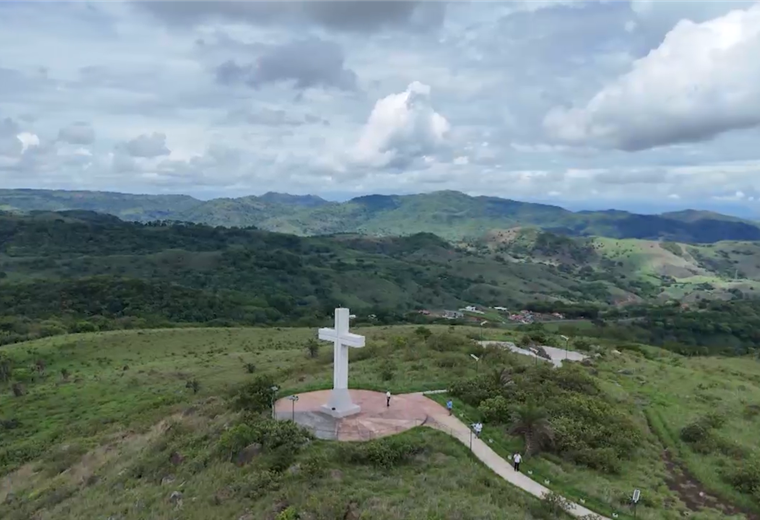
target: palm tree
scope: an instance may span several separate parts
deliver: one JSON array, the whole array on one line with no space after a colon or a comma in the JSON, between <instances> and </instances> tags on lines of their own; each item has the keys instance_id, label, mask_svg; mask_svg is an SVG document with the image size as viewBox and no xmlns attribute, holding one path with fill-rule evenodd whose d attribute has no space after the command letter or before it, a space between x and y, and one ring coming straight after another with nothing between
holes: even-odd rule
<instances>
[{"instance_id":1,"label":"palm tree","mask_svg":"<svg viewBox=\"0 0 760 520\"><path fill-rule=\"evenodd\" d=\"M531 403L519 407L513 412L512 419L512 423L509 430L509 434L523 436L526 448L526 457L528 457L544 448L553 444L554 438L554 432L549 422L547 412Z\"/></svg>"},{"instance_id":2,"label":"palm tree","mask_svg":"<svg viewBox=\"0 0 760 520\"><path fill-rule=\"evenodd\" d=\"M511 369L507 367L501 368L494 368L491 372L491 377L497 387L506 387L514 383Z\"/></svg>"}]
</instances>

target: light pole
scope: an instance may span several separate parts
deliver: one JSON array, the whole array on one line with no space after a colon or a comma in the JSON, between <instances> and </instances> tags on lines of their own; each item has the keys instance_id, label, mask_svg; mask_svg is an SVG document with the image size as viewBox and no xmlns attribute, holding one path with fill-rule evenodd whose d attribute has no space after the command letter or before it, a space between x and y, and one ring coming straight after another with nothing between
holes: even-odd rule
<instances>
[{"instance_id":1,"label":"light pole","mask_svg":"<svg viewBox=\"0 0 760 520\"><path fill-rule=\"evenodd\" d=\"M295 409L295 403L299 400L299 396L295 395L292 395L287 398L291 401L292 405L292 421L295 422L295 412L294 407Z\"/></svg>"},{"instance_id":2,"label":"light pole","mask_svg":"<svg viewBox=\"0 0 760 520\"><path fill-rule=\"evenodd\" d=\"M470 354L470 355L476 362L476 370L478 374L479 372L479 364L480 358L474 354Z\"/></svg>"},{"instance_id":3,"label":"light pole","mask_svg":"<svg viewBox=\"0 0 760 520\"><path fill-rule=\"evenodd\" d=\"M272 418L275 419L276 417L275 410L275 406L274 406L276 394L279 389L279 387L275 385L270 388L272 392L271 397L271 402Z\"/></svg>"},{"instance_id":4,"label":"light pole","mask_svg":"<svg viewBox=\"0 0 760 520\"><path fill-rule=\"evenodd\" d=\"M537 362L538 360L538 351L536 348L530 347L529 350L531 352L534 354L535 362L535 366L539 365L538 364Z\"/></svg>"},{"instance_id":5,"label":"light pole","mask_svg":"<svg viewBox=\"0 0 760 520\"><path fill-rule=\"evenodd\" d=\"M480 340L482 343L483 339L483 331L482 327L486 322L487 324L487 320L483 320L479 325L480 329Z\"/></svg>"},{"instance_id":6,"label":"light pole","mask_svg":"<svg viewBox=\"0 0 760 520\"><path fill-rule=\"evenodd\" d=\"M560 338L563 338L561 339L565 340L565 360L569 359L568 358L568 349L569 337L565 336L566 335L561 335Z\"/></svg>"}]
</instances>

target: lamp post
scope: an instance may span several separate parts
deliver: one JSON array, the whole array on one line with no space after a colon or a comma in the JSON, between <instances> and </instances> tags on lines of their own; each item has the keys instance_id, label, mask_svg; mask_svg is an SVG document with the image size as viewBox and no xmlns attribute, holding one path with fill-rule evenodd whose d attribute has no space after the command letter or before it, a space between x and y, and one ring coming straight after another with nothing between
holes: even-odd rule
<instances>
[{"instance_id":1,"label":"lamp post","mask_svg":"<svg viewBox=\"0 0 760 520\"><path fill-rule=\"evenodd\" d=\"M295 395L292 395L287 398L291 401L292 405L292 421L295 422L295 412L294 407L295 409L295 403L299 400L299 396Z\"/></svg>"},{"instance_id":2,"label":"lamp post","mask_svg":"<svg viewBox=\"0 0 760 520\"><path fill-rule=\"evenodd\" d=\"M470 355L476 362L476 370L478 374L479 372L479 364L480 358L474 354L470 354Z\"/></svg>"},{"instance_id":3,"label":"lamp post","mask_svg":"<svg viewBox=\"0 0 760 520\"><path fill-rule=\"evenodd\" d=\"M275 406L274 406L276 394L279 389L279 387L275 385L270 388L272 392L271 397L271 402L272 418L275 419L276 417L275 410Z\"/></svg>"},{"instance_id":4,"label":"lamp post","mask_svg":"<svg viewBox=\"0 0 760 520\"><path fill-rule=\"evenodd\" d=\"M568 358L568 351L569 337L565 336L566 335L561 335L560 338L563 338L561 339L565 340L565 360L569 359Z\"/></svg>"}]
</instances>

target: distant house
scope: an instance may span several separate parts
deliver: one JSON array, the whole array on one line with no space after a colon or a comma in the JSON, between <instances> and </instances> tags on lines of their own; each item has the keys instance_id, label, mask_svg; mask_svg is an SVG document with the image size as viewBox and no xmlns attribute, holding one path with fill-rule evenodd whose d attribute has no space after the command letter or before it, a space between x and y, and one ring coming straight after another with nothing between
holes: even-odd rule
<instances>
[{"instance_id":1,"label":"distant house","mask_svg":"<svg viewBox=\"0 0 760 520\"><path fill-rule=\"evenodd\" d=\"M464 315L462 312L458 311L445 310L443 313L443 318L448 319L459 319L464 317Z\"/></svg>"},{"instance_id":2,"label":"distant house","mask_svg":"<svg viewBox=\"0 0 760 520\"><path fill-rule=\"evenodd\" d=\"M497 307L492 307L496 310L502 312L507 312L508 310L507 308L499 306L495 306Z\"/></svg>"},{"instance_id":3,"label":"distant house","mask_svg":"<svg viewBox=\"0 0 760 520\"><path fill-rule=\"evenodd\" d=\"M465 311L478 314L484 314L484 312L477 309L477 307L473 306L467 306L463 309L460 309L460 311Z\"/></svg>"}]
</instances>

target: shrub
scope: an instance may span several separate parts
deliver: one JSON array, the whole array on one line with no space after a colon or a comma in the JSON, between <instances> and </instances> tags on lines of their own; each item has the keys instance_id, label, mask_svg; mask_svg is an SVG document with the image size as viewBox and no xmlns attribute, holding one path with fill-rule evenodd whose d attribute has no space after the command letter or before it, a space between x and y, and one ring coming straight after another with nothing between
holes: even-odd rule
<instances>
[{"instance_id":1,"label":"shrub","mask_svg":"<svg viewBox=\"0 0 760 520\"><path fill-rule=\"evenodd\" d=\"M317 358L319 351L319 344L317 340L312 338L307 341L306 346L307 351L310 358Z\"/></svg>"},{"instance_id":2,"label":"shrub","mask_svg":"<svg viewBox=\"0 0 760 520\"><path fill-rule=\"evenodd\" d=\"M414 332L416 336L420 337L423 341L427 341L431 336L432 335L432 331L426 327L422 326L416 328Z\"/></svg>"},{"instance_id":3,"label":"shrub","mask_svg":"<svg viewBox=\"0 0 760 520\"><path fill-rule=\"evenodd\" d=\"M500 389L495 386L493 379L485 375L480 375L472 378L464 379L459 380L452 384L450 390L451 394L460 399L467 404L473 406L479 406L480 403L492 396L500 395Z\"/></svg>"},{"instance_id":4,"label":"shrub","mask_svg":"<svg viewBox=\"0 0 760 520\"><path fill-rule=\"evenodd\" d=\"M482 401L479 407L483 420L490 423L505 424L509 422L511 418L511 408L507 399L500 395L498 396L489 398Z\"/></svg>"},{"instance_id":5,"label":"shrub","mask_svg":"<svg viewBox=\"0 0 760 520\"><path fill-rule=\"evenodd\" d=\"M253 381L243 386L236 395L234 401L234 406L238 409L244 410L255 413L259 413L271 408L275 393L276 392L272 389L275 385L274 380L268 376L259 376Z\"/></svg>"},{"instance_id":6,"label":"shrub","mask_svg":"<svg viewBox=\"0 0 760 520\"><path fill-rule=\"evenodd\" d=\"M248 419L224 432L220 438L217 451L225 458L231 459L239 452L246 447L256 443L260 444L264 451L273 452L281 450L295 455L312 437L308 431L291 421L279 421L272 419Z\"/></svg>"},{"instance_id":7,"label":"shrub","mask_svg":"<svg viewBox=\"0 0 760 520\"><path fill-rule=\"evenodd\" d=\"M369 464L378 467L387 468L391 468L407 462L414 456L420 453L424 450L424 446L412 440L407 439L403 437L388 437L376 440L361 444L348 444L343 448L347 450L347 461L354 464Z\"/></svg>"},{"instance_id":8,"label":"shrub","mask_svg":"<svg viewBox=\"0 0 760 520\"><path fill-rule=\"evenodd\" d=\"M12 392L15 397L21 397L25 394L25 390L23 385L22 384L18 382L14 382L11 387Z\"/></svg>"},{"instance_id":9,"label":"shrub","mask_svg":"<svg viewBox=\"0 0 760 520\"><path fill-rule=\"evenodd\" d=\"M434 361L437 366L444 368L452 368L456 366L461 365L467 361L459 354L455 353L446 353L436 357Z\"/></svg>"},{"instance_id":10,"label":"shrub","mask_svg":"<svg viewBox=\"0 0 760 520\"><path fill-rule=\"evenodd\" d=\"M200 389L200 383L195 379L186 382L186 388L187 388L192 390L193 394L197 394Z\"/></svg>"},{"instance_id":11,"label":"shrub","mask_svg":"<svg viewBox=\"0 0 760 520\"><path fill-rule=\"evenodd\" d=\"M383 362L380 368L380 376L382 381L388 381L392 380L395 374L396 369L396 365L392 360L388 359Z\"/></svg>"},{"instance_id":12,"label":"shrub","mask_svg":"<svg viewBox=\"0 0 760 520\"><path fill-rule=\"evenodd\" d=\"M592 469L595 469L608 474L618 474L622 471L621 460L616 452L614 448L598 448L596 449L586 448L571 454L570 458L576 463L584 465Z\"/></svg>"},{"instance_id":13,"label":"shrub","mask_svg":"<svg viewBox=\"0 0 760 520\"><path fill-rule=\"evenodd\" d=\"M760 460L753 458L742 462L724 474L727 481L737 490L743 493L752 494L760 491Z\"/></svg>"},{"instance_id":14,"label":"shrub","mask_svg":"<svg viewBox=\"0 0 760 520\"><path fill-rule=\"evenodd\" d=\"M457 334L448 332L447 333L435 334L428 338L428 344L431 349L441 352L461 350L462 351L471 344L471 340Z\"/></svg>"},{"instance_id":15,"label":"shrub","mask_svg":"<svg viewBox=\"0 0 760 520\"><path fill-rule=\"evenodd\" d=\"M301 466L306 476L315 477L322 475L327 467L328 463L327 457L320 453L313 453L306 458L302 463Z\"/></svg>"}]
</instances>

